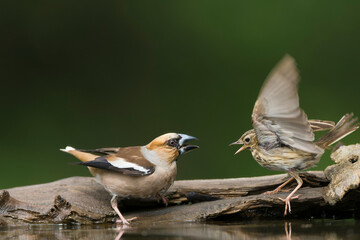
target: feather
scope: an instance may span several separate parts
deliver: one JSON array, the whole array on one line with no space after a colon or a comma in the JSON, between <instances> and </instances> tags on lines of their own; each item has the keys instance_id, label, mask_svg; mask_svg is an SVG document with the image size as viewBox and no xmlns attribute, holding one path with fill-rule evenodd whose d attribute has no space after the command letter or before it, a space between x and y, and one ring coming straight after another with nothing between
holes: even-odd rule
<instances>
[{"instance_id":1,"label":"feather","mask_svg":"<svg viewBox=\"0 0 360 240\"><path fill-rule=\"evenodd\" d=\"M313 120L308 120L313 131L313 132L318 131L330 130L331 129L335 126L335 123L332 121L319 120L311 119Z\"/></svg>"},{"instance_id":2,"label":"feather","mask_svg":"<svg viewBox=\"0 0 360 240\"><path fill-rule=\"evenodd\" d=\"M328 147L334 143L339 141L359 128L359 123L357 117L353 118L353 113L351 113L343 116L332 130L327 133L316 141L317 145L323 148L327 148Z\"/></svg>"},{"instance_id":3,"label":"feather","mask_svg":"<svg viewBox=\"0 0 360 240\"><path fill-rule=\"evenodd\" d=\"M111 147L107 148L103 148L93 149L76 149L79 151L84 152L97 154L102 155L107 155L114 154L118 152L119 148Z\"/></svg>"},{"instance_id":4,"label":"feather","mask_svg":"<svg viewBox=\"0 0 360 240\"><path fill-rule=\"evenodd\" d=\"M299 105L299 98L297 90L297 85L299 81L299 76L295 60L287 54L271 72L267 78L261 90L258 98L255 104L252 116L253 127L255 129L260 146L266 147L267 149L285 144L294 148L313 153L320 153L319 148L313 143L314 135L310 124L306 115Z\"/></svg>"},{"instance_id":5,"label":"feather","mask_svg":"<svg viewBox=\"0 0 360 240\"><path fill-rule=\"evenodd\" d=\"M122 158L118 158L111 160L113 161L108 161L107 157L106 156L102 156L97 158L92 161L84 162L80 162L77 164L81 165L102 169L113 171L127 175L132 176L143 176L150 175L155 171L155 167L153 166L144 167L131 162L126 160Z\"/></svg>"}]
</instances>

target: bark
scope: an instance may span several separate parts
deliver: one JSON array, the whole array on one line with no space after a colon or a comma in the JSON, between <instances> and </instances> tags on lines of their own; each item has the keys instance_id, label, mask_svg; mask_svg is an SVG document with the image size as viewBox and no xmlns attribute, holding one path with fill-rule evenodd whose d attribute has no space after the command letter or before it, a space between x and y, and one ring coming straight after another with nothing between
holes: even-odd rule
<instances>
[{"instance_id":1,"label":"bark","mask_svg":"<svg viewBox=\"0 0 360 240\"><path fill-rule=\"evenodd\" d=\"M273 189L287 179L287 174L250 178L178 181L168 191L169 206L165 207L162 202L158 202L157 199L133 199L123 201L122 211L126 217L138 216L137 223L144 222L167 222L172 221L177 222L206 220L223 216L238 214L236 216L245 218L282 216L284 205L278 197L286 197L287 192L273 195L263 195L262 192ZM84 224L114 222L116 216L110 205L110 196L94 178L86 177L72 177L50 183L9 189L0 191L0 225L18 225L30 223L69 223L74 222ZM327 206L322 196L323 186L327 185L328 181L322 172L312 172L302 176L308 185L298 192L302 195L297 199L292 201L293 216L304 214L310 209L322 209Z\"/></svg>"},{"instance_id":2,"label":"bark","mask_svg":"<svg viewBox=\"0 0 360 240\"><path fill-rule=\"evenodd\" d=\"M166 194L170 204L166 208L163 203L157 199L131 199L122 201L120 207L126 218L139 217L134 224L168 222L182 222L239 218L283 218L284 204L279 198L284 198L290 193L284 192L271 195L263 195L265 191L272 190L289 178L286 173L278 175L244 178L176 181ZM76 223L85 224L114 222L117 217L110 205L110 196L101 185L96 182L94 178L86 177L71 177L50 183L0 190L0 225L22 225L32 223ZM343 146L332 155L336 164L329 167L323 172L310 172L300 174L304 181L303 187L296 193L301 196L291 201L292 213L285 217L290 218L329 217L358 217L358 201L360 193L357 189L360 181L360 161L358 161L360 154L360 145ZM296 185L295 181L286 187L292 190ZM352 174L346 174L349 170Z\"/></svg>"}]
</instances>

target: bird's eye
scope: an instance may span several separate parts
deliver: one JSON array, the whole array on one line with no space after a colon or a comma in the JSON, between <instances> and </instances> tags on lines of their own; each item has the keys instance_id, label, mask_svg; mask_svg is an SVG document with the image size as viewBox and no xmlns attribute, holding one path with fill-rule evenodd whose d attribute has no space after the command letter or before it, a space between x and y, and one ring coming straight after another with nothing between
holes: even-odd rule
<instances>
[{"instance_id":1,"label":"bird's eye","mask_svg":"<svg viewBox=\"0 0 360 240\"><path fill-rule=\"evenodd\" d=\"M250 142L250 138L248 136L246 139L245 137L245 142L248 143Z\"/></svg>"},{"instance_id":2,"label":"bird's eye","mask_svg":"<svg viewBox=\"0 0 360 240\"><path fill-rule=\"evenodd\" d=\"M176 144L175 140L169 140L168 143L169 146L175 146Z\"/></svg>"}]
</instances>

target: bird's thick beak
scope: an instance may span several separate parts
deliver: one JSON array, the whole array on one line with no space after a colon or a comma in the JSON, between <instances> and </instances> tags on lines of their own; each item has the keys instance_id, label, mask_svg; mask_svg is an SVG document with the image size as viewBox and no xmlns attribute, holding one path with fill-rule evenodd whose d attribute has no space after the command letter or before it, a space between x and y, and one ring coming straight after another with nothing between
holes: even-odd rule
<instances>
[{"instance_id":1,"label":"bird's thick beak","mask_svg":"<svg viewBox=\"0 0 360 240\"><path fill-rule=\"evenodd\" d=\"M230 146L234 145L238 145L243 144L243 143L240 139L228 145ZM237 151L236 151L234 155L235 155L244 150L245 148L246 150L246 146L244 145Z\"/></svg>"},{"instance_id":2,"label":"bird's thick beak","mask_svg":"<svg viewBox=\"0 0 360 240\"><path fill-rule=\"evenodd\" d=\"M193 145L186 145L185 143L192 140L199 140L195 137L184 134L177 134L181 137L179 141L179 146L178 150L180 154L183 154L197 148L199 148L199 146Z\"/></svg>"}]
</instances>

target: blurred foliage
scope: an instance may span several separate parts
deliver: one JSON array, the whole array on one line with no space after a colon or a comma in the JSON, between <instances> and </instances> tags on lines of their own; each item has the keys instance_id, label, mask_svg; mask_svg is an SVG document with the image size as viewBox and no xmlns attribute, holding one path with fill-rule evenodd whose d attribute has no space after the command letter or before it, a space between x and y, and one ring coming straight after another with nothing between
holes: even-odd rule
<instances>
[{"instance_id":1,"label":"blurred foliage","mask_svg":"<svg viewBox=\"0 0 360 240\"><path fill-rule=\"evenodd\" d=\"M251 127L251 112L259 90L267 74L286 52L296 58L301 72L302 80L299 88L301 105L310 118L324 119L337 121L345 112L353 112L359 116L360 56L360 1L188 1L4 1L0 3L0 31L1 127L0 146L1 152L0 189L14 186L47 182L76 175L89 176L88 170L80 166L70 166L76 159L57 150L68 145L81 148L140 145L145 144L158 135L168 132L187 133L198 137L201 148L180 158L178 162L178 179L245 177L277 173L261 167L253 160L249 151L233 156L237 148L227 146ZM359 142L359 131L345 138L344 144ZM328 152L315 169L323 169L331 163Z\"/></svg>"}]
</instances>

